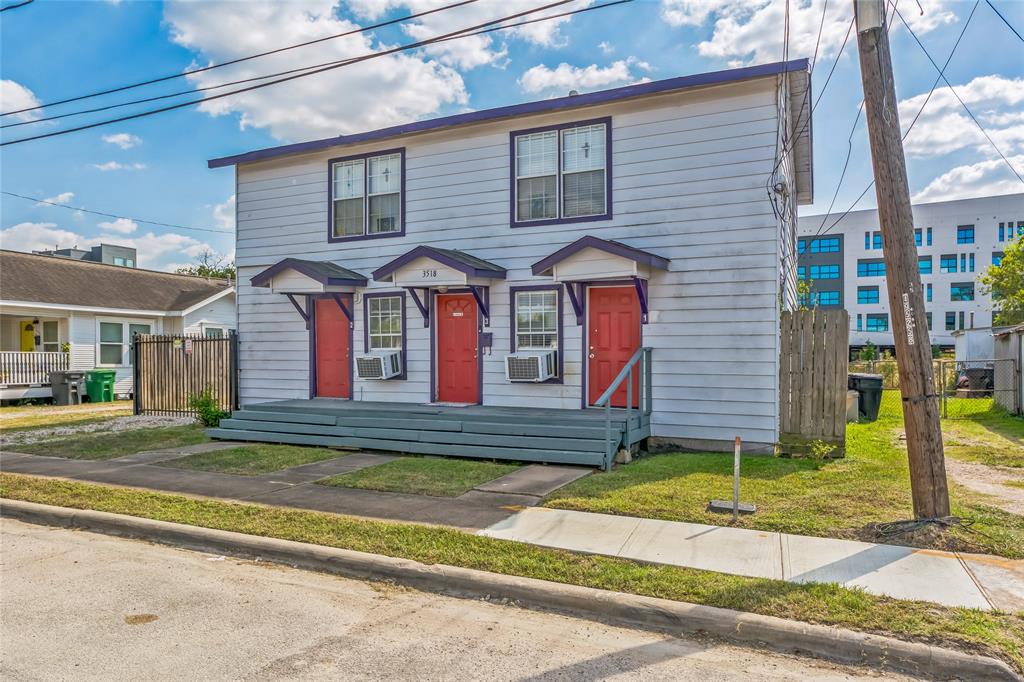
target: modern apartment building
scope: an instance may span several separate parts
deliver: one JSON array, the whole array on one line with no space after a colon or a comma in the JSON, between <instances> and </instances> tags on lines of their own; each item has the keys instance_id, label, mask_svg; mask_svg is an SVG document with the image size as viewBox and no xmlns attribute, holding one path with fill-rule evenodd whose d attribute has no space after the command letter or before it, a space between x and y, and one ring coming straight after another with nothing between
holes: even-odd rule
<instances>
[{"instance_id":1,"label":"modern apartment building","mask_svg":"<svg viewBox=\"0 0 1024 682\"><path fill-rule=\"evenodd\" d=\"M932 344L953 346L952 331L992 326L991 298L983 293L977 279L992 263L998 263L1003 251L1012 240L1024 238L1024 193L921 204L913 206L915 236ZM883 243L876 209L848 212L834 227L830 227L840 215L801 216L799 223L798 258L798 277L810 281L810 303L823 307L844 307L849 311L851 324L850 345L856 348L870 342L880 347L893 347L892 322L887 293Z\"/></svg>"},{"instance_id":2,"label":"modern apartment building","mask_svg":"<svg viewBox=\"0 0 1024 682\"><path fill-rule=\"evenodd\" d=\"M90 250L80 249L76 246L69 248L60 248L49 250L33 251L38 255L55 256L97 262L126 267L137 267L136 248L103 243L97 246L93 246Z\"/></svg>"}]
</instances>

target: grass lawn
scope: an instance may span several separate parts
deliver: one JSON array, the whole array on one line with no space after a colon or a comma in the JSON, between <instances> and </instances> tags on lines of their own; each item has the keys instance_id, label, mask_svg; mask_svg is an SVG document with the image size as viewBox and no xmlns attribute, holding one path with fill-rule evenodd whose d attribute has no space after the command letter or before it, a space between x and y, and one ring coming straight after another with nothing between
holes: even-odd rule
<instances>
[{"instance_id":1,"label":"grass lawn","mask_svg":"<svg viewBox=\"0 0 1024 682\"><path fill-rule=\"evenodd\" d=\"M1004 412L993 410L992 411L973 416L969 419L949 419L943 421L945 451L948 456L963 460L993 465L1024 468L1024 418L1014 417Z\"/></svg>"},{"instance_id":2,"label":"grass lawn","mask_svg":"<svg viewBox=\"0 0 1024 682\"><path fill-rule=\"evenodd\" d=\"M347 453L324 448L266 444L251 445L192 455L186 457L159 463L159 466L246 475L257 475L306 464L345 456Z\"/></svg>"},{"instance_id":3,"label":"grass lawn","mask_svg":"<svg viewBox=\"0 0 1024 682\"><path fill-rule=\"evenodd\" d=\"M943 607L929 603L894 600L832 585L816 584L803 585L667 566L647 565L620 559L572 553L483 537L448 528L374 521L344 516L206 499L11 474L0 474L0 497L82 509L90 509L362 551L434 564L438 563L727 608L896 636L996 655L1024 671L1024 616Z\"/></svg>"},{"instance_id":4,"label":"grass lawn","mask_svg":"<svg viewBox=\"0 0 1024 682\"><path fill-rule=\"evenodd\" d=\"M494 479L518 469L519 465L476 460L430 457L404 457L383 464L358 471L329 478L318 483L325 485L445 497L456 497L483 483Z\"/></svg>"},{"instance_id":5,"label":"grass lawn","mask_svg":"<svg viewBox=\"0 0 1024 682\"><path fill-rule=\"evenodd\" d=\"M869 524L913 518L905 447L900 438L903 422L888 418L871 423L851 424L847 428L847 458L827 461L752 456L742 461L741 500L757 504L757 514L740 517L738 526L814 536L840 537L905 544L923 543L922 539L903 536L879 539ZM670 453L641 458L609 473L591 475L555 492L543 503L549 507L634 516L724 525L732 519L705 511L710 498L732 499L732 454ZM995 554L1024 559L1024 518L986 505L983 497L953 485L953 514L974 521L972 530L959 530L929 541L927 546ZM1007 431L1016 428L1014 416L988 415L992 422ZM982 428L979 421L970 423L969 428ZM1024 446L1010 446L1020 455Z\"/></svg>"},{"instance_id":6,"label":"grass lawn","mask_svg":"<svg viewBox=\"0 0 1024 682\"><path fill-rule=\"evenodd\" d=\"M196 425L129 430L125 431L84 434L17 446L15 451L31 454L86 460L104 460L144 451L181 447L210 441L204 432L203 427Z\"/></svg>"},{"instance_id":7,"label":"grass lawn","mask_svg":"<svg viewBox=\"0 0 1024 682\"><path fill-rule=\"evenodd\" d=\"M1013 487L1024 488L1024 480L1011 479L1013 480L1007 480L1003 482L1003 485L1009 486Z\"/></svg>"},{"instance_id":8,"label":"grass lawn","mask_svg":"<svg viewBox=\"0 0 1024 682\"><path fill-rule=\"evenodd\" d=\"M119 403L111 403L109 408L91 404L66 406L51 406L43 405L37 406L9 407L0 409L0 431L5 432L78 425L101 422L132 414L131 401L123 401Z\"/></svg>"}]
</instances>

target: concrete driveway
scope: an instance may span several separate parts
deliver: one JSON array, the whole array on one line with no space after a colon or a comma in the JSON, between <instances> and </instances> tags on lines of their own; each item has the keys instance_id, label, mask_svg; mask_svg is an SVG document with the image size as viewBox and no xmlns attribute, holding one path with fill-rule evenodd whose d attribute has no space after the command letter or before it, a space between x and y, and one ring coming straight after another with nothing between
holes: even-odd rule
<instances>
[{"instance_id":1,"label":"concrete driveway","mask_svg":"<svg viewBox=\"0 0 1024 682\"><path fill-rule=\"evenodd\" d=\"M877 677L875 673L691 639L679 639L488 603L444 597L76 531L58 530L2 519L2 589L0 593L0 674L5 680L122 679L542 680L657 679L712 681L734 679L783 680L843 680Z\"/></svg>"}]
</instances>

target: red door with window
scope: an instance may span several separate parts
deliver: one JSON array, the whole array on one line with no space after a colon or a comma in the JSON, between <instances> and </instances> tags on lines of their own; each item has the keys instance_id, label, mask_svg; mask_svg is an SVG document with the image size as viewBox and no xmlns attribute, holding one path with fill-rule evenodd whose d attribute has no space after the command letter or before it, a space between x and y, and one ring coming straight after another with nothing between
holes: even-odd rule
<instances>
[{"instance_id":1,"label":"red door with window","mask_svg":"<svg viewBox=\"0 0 1024 682\"><path fill-rule=\"evenodd\" d=\"M618 374L641 345L641 314L638 297L634 287L630 286L617 287L594 287L589 289L588 312L588 403L594 405ZM625 407L627 402L627 385L624 381L612 397L612 407ZM639 363L634 367L633 382L633 406L639 406Z\"/></svg>"},{"instance_id":2,"label":"red door with window","mask_svg":"<svg viewBox=\"0 0 1024 682\"><path fill-rule=\"evenodd\" d=\"M480 402L479 387L478 343L478 317L476 301L471 293L438 295L436 301L437 333L437 398L438 402L475 403Z\"/></svg>"},{"instance_id":3,"label":"red door with window","mask_svg":"<svg viewBox=\"0 0 1024 682\"><path fill-rule=\"evenodd\" d=\"M333 298L315 299L314 324L315 329L316 397L351 398L351 375L350 346L351 338L349 321Z\"/></svg>"}]
</instances>

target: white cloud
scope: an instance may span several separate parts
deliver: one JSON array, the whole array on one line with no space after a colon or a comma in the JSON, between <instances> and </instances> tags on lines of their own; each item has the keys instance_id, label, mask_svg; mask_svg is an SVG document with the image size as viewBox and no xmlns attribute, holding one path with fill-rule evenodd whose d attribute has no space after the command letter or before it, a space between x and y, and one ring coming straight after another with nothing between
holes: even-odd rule
<instances>
[{"instance_id":1,"label":"white cloud","mask_svg":"<svg viewBox=\"0 0 1024 682\"><path fill-rule=\"evenodd\" d=\"M675 27L689 26L700 27L712 19L714 23L711 37L696 46L700 56L725 60L731 67L753 62L758 63L780 61L783 51L783 31L786 3L776 0L661 0L661 15L668 24ZM790 13L789 58L813 57L825 0L789 3ZM830 57L838 51L852 19L849 3L828 1L819 49L819 59ZM955 21L957 17L949 8L955 0L920 0L925 13L920 15L916 8L903 10L902 14L919 35ZM902 27L898 16L894 21Z\"/></svg>"},{"instance_id":2,"label":"white cloud","mask_svg":"<svg viewBox=\"0 0 1024 682\"><path fill-rule=\"evenodd\" d=\"M46 206L52 204L66 204L72 201L74 196L75 196L73 192L64 192L55 196L46 198L36 204L36 206Z\"/></svg>"},{"instance_id":3,"label":"white cloud","mask_svg":"<svg viewBox=\"0 0 1024 682\"><path fill-rule=\"evenodd\" d=\"M138 145L142 142L141 138L132 134L124 133L115 133L117 134L103 135L102 140L107 143L113 144L119 147L123 150L129 149Z\"/></svg>"},{"instance_id":4,"label":"white cloud","mask_svg":"<svg viewBox=\"0 0 1024 682\"><path fill-rule=\"evenodd\" d=\"M114 220L96 223L98 228L109 232L113 232L121 234L129 234L134 232L138 229L138 225L133 220L125 218L118 218Z\"/></svg>"},{"instance_id":5,"label":"white cloud","mask_svg":"<svg viewBox=\"0 0 1024 682\"><path fill-rule=\"evenodd\" d=\"M969 117L949 87L940 87L935 90L904 143L905 151L913 156L928 157L946 154L964 149L973 149L989 157L996 153L979 128ZM1024 104L1024 78L1012 79L996 75L979 76L966 84L954 85L956 93L976 115L995 143L1008 155L1024 152L1024 113L1020 112ZM900 121L905 131L926 99L927 92L899 102Z\"/></svg>"},{"instance_id":6,"label":"white cloud","mask_svg":"<svg viewBox=\"0 0 1024 682\"><path fill-rule=\"evenodd\" d=\"M77 244L84 245L87 240L75 233L58 228L56 223L23 222L0 231L0 248L11 250L27 252L70 247Z\"/></svg>"},{"instance_id":7,"label":"white cloud","mask_svg":"<svg viewBox=\"0 0 1024 682\"><path fill-rule=\"evenodd\" d=\"M6 112L39 106L40 102L30 89L12 80L0 80L0 111ZM25 112L11 116L12 120L23 121L34 120L40 116L35 112Z\"/></svg>"},{"instance_id":8,"label":"white cloud","mask_svg":"<svg viewBox=\"0 0 1024 682\"><path fill-rule=\"evenodd\" d=\"M236 196L233 194L224 202L213 207L213 217L218 226L227 229L235 229L235 223Z\"/></svg>"},{"instance_id":9,"label":"white cloud","mask_svg":"<svg viewBox=\"0 0 1024 682\"><path fill-rule=\"evenodd\" d=\"M146 164L139 163L123 164L116 161L110 161L100 164L92 164L93 167L103 172L118 170L141 170L146 168Z\"/></svg>"},{"instance_id":10,"label":"white cloud","mask_svg":"<svg viewBox=\"0 0 1024 682\"><path fill-rule=\"evenodd\" d=\"M1021 183L1001 159L997 158L957 167L935 178L923 189L911 196L914 203L940 201L1017 193L1021 192ZM1017 171L1024 176L1024 154L1007 158Z\"/></svg>"},{"instance_id":11,"label":"white cloud","mask_svg":"<svg viewBox=\"0 0 1024 682\"><path fill-rule=\"evenodd\" d=\"M606 41L603 41L598 44L598 48L601 50L603 54L608 55L612 54L615 50L615 47Z\"/></svg>"},{"instance_id":12,"label":"white cloud","mask_svg":"<svg viewBox=\"0 0 1024 682\"><path fill-rule=\"evenodd\" d=\"M394 54L205 104L200 109L213 116L240 114L241 127L267 128L278 139L289 140L343 134L408 122L435 113L447 105L467 105L468 95L460 74L447 65L412 54ZM352 30L356 25L335 15L337 0L311 0L303 3L247 2L243 13L236 3L197 3L176 1L166 3L164 18L170 27L174 42L201 54L201 63L220 62L272 48ZM189 77L194 84L202 86L361 55L382 49L372 36L357 34L247 63Z\"/></svg>"},{"instance_id":13,"label":"white cloud","mask_svg":"<svg viewBox=\"0 0 1024 682\"><path fill-rule=\"evenodd\" d=\"M603 68L593 64L583 67L576 67L563 62L553 69L543 65L534 66L525 72L519 79L520 86L527 93L553 92L563 96L573 89L579 90L599 88L617 84L641 81L632 71L631 66L643 70L650 70L651 66L632 57L624 60L618 60Z\"/></svg>"}]
</instances>

